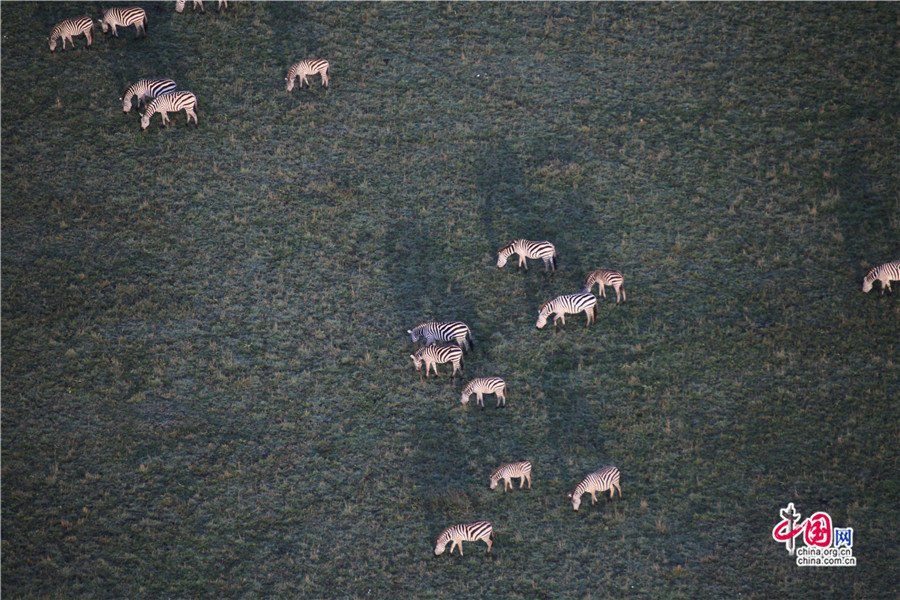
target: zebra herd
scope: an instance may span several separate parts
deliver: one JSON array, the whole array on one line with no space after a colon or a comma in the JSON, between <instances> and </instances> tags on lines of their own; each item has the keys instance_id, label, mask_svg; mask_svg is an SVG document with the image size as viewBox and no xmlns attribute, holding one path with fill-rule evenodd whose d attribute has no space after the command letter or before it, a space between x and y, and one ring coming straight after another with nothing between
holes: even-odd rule
<instances>
[{"instance_id":1,"label":"zebra herd","mask_svg":"<svg viewBox=\"0 0 900 600\"><path fill-rule=\"evenodd\" d=\"M420 371L424 363L426 379L432 370L438 375L437 364L452 363L451 379L463 371L465 354L475 349L471 328L461 321L424 322L408 331L415 345L421 338L425 344L410 355L416 371ZM168 78L146 78L129 85L120 98L125 115L134 107L145 107L141 120L141 130L147 129L152 116L159 113L164 127L169 121L168 112L185 111L188 125L192 120L198 125L197 98L191 91L177 90L177 82ZM599 269L589 273L580 292L558 296L539 306L536 328L543 329L552 314L555 329L560 322L565 327L565 315L585 312L588 327L597 319L598 299L592 293L593 286L597 284L599 298L606 298L605 289L607 285L615 290L617 306L626 301L622 272L609 269ZM547 274L552 275L558 268L557 250L551 242L516 239L497 250L497 268L502 269L514 253L518 255L517 270L528 270L527 259L542 259ZM490 553L494 540L493 526L487 520L455 525L444 529L437 539L434 554L441 555L449 542L451 555L457 546L462 556L462 541L484 541ZM582 494L590 493L592 506L598 501L595 493L609 491L611 501L617 492L622 496L619 470L614 466L605 466L585 476L568 496L575 511L579 510ZM105 10L99 22L103 32L118 37L117 27L135 27L135 39L147 36L149 22L145 11L138 7L115 7ZM63 51L67 42L75 49L74 37L85 35L87 50L92 46L94 21L89 15L65 20L54 26L48 38L50 52L55 52L61 37ZM499 376L476 377L463 387L460 402L465 406L474 393L478 407L484 410L484 395L495 394L497 399L496 408L506 408L507 382ZM290 67L286 79L286 92L291 92L298 78L301 90L304 85L311 87L308 76L320 75L322 88L328 88L331 74L329 61L319 58L299 61ZM519 477L519 489L532 486L532 463L526 460L501 465L490 474L490 489L494 490L502 478L505 492L513 488L511 479ZM890 281L900 281L900 260L873 267L864 277L861 291L868 293L876 281L880 282L882 296L885 290L891 293ZM174 12L182 14L187 0L177 0ZM193 10L205 11L202 0L193 0ZM229 6L227 0L217 0L219 12Z\"/></svg>"},{"instance_id":2,"label":"zebra herd","mask_svg":"<svg viewBox=\"0 0 900 600\"><path fill-rule=\"evenodd\" d=\"M192 120L199 126L196 95L188 91L175 91L176 83L169 78L146 78L131 84L120 98L125 114L132 108L132 98L137 97L139 106L146 104L147 108L141 116L141 131L146 130L153 115L160 113L163 127L169 123L168 112L185 111L188 126ZM103 32L111 31L112 35L118 38L117 27L136 26L136 38L147 35L148 19L144 9L137 7L116 7L105 10L99 22ZM48 39L50 51L55 52L60 37L64 51L67 41L75 48L74 37L83 34L87 40L86 49L91 48L94 22L90 17L85 16L62 21L53 28ZM299 78L301 90L304 84L311 88L308 76L320 74L322 87L329 88L330 65L326 59L308 59L293 64L288 71L286 91L292 92L295 79ZM175 12L181 14L185 8L186 0L176 0ZM205 11L202 0L193 0L193 10ZM217 0L220 12L228 7L228 0Z\"/></svg>"},{"instance_id":3,"label":"zebra herd","mask_svg":"<svg viewBox=\"0 0 900 600\"><path fill-rule=\"evenodd\" d=\"M475 348L471 328L462 321L434 321L422 323L407 331L415 345L421 338L425 345L410 355L416 371L420 371L424 363L426 379L432 369L437 377L437 364L452 363L451 380L459 371L461 376L464 354ZM625 301L624 278L618 270L598 269L588 275L582 292L560 296L540 306L536 327L540 329L544 327L549 316L554 314L554 326L559 319L565 326L565 314L586 312L589 326L596 319L598 302L591 291L596 283L600 297L605 298L605 286L614 287L618 305ZM497 268L502 269L513 254L518 254L518 270L524 267L527 272L527 259L542 259L548 274L555 273L558 264L556 247L548 241L536 241L517 239L498 250ZM487 520L450 526L437 539L434 552L437 556L444 552L447 544L451 543L451 554L458 545L462 556L462 541L485 541L490 553L494 540L493 527ZM568 496L576 512L579 508L582 494L591 493L592 504L596 503L596 493L609 490L611 500L617 490L621 498L620 471L614 466L606 466L587 475ZM484 394L495 394L497 398L496 408L506 408L507 383L502 377L477 377L464 386L460 401L465 406L474 393L477 404L484 411ZM512 478L519 478L519 488L532 485L532 465L530 461L523 460L499 466L490 476L490 490L495 489L502 478L505 492L512 489Z\"/></svg>"}]
</instances>

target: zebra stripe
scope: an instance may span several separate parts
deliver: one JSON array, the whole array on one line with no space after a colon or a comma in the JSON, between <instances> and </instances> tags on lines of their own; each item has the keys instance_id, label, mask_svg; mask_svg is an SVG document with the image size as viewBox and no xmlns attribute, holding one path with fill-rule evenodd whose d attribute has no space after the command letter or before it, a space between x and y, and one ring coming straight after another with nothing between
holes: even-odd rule
<instances>
[{"instance_id":1,"label":"zebra stripe","mask_svg":"<svg viewBox=\"0 0 900 600\"><path fill-rule=\"evenodd\" d=\"M136 27L136 40L142 32L145 37L147 35L148 21L145 11L139 7L128 7L122 8L114 7L106 10L100 22L102 30L105 34L109 28L115 37L118 37L117 30L117 26L127 27L133 25Z\"/></svg>"},{"instance_id":2,"label":"zebra stripe","mask_svg":"<svg viewBox=\"0 0 900 600\"><path fill-rule=\"evenodd\" d=\"M197 100L194 94L188 91L177 91L161 95L150 101L146 108L145 112L141 117L141 129L144 130L149 126L150 118L159 111L162 117L162 125L165 126L170 120L167 114L169 112L177 112L181 110L185 110L187 117L187 124L189 124L192 117L197 125L199 124L195 110L197 106Z\"/></svg>"},{"instance_id":3,"label":"zebra stripe","mask_svg":"<svg viewBox=\"0 0 900 600\"><path fill-rule=\"evenodd\" d=\"M330 65L327 60L321 59L310 59L301 61L291 66L288 72L286 91L291 92L294 87L294 78L300 77L300 88L302 89L304 82L309 88L311 86L306 77L310 75L320 74L322 79L322 86L327 88L329 84Z\"/></svg>"},{"instance_id":4,"label":"zebra stripe","mask_svg":"<svg viewBox=\"0 0 900 600\"><path fill-rule=\"evenodd\" d=\"M502 405L504 408L506 404L506 383L501 377L489 377L485 378L477 378L468 383L462 391L461 404L467 404L471 395L476 393L476 403L484 409L483 395L488 394L496 394L497 398L497 409Z\"/></svg>"},{"instance_id":5,"label":"zebra stripe","mask_svg":"<svg viewBox=\"0 0 900 600\"><path fill-rule=\"evenodd\" d=\"M512 484L511 479L515 477L520 478L520 490L524 485L525 481L527 480L529 488L531 488L531 479L532 465L528 460L505 464L495 470L490 477L490 490L495 489L500 479L504 479L504 494L508 489L512 489Z\"/></svg>"},{"instance_id":6,"label":"zebra stripe","mask_svg":"<svg viewBox=\"0 0 900 600\"><path fill-rule=\"evenodd\" d=\"M556 250L553 244L547 241L531 241L523 239L516 239L505 246L498 251L497 269L502 269L505 265L509 257L513 254L518 254L519 256L517 271L524 266L526 273L528 269L526 258L536 259L541 258L545 265L545 272L555 271L557 267L557 255Z\"/></svg>"},{"instance_id":7,"label":"zebra stripe","mask_svg":"<svg viewBox=\"0 0 900 600\"><path fill-rule=\"evenodd\" d=\"M890 281L896 281L900 280L900 261L893 261L893 262L882 264L871 269L866 275L863 281L862 290L866 294L872 289L874 281L878 280L881 284L881 296L887 290L889 294L892 293Z\"/></svg>"},{"instance_id":8,"label":"zebra stripe","mask_svg":"<svg viewBox=\"0 0 900 600\"><path fill-rule=\"evenodd\" d=\"M607 466L586 476L576 487L573 493L567 495L572 501L573 507L576 512L579 508L582 494L587 493L591 493L592 505L596 503L596 492L610 491L610 499L612 499L617 489L621 499L622 494L620 486L620 472L615 466Z\"/></svg>"},{"instance_id":9,"label":"zebra stripe","mask_svg":"<svg viewBox=\"0 0 900 600\"><path fill-rule=\"evenodd\" d=\"M125 91L120 99L123 104L123 111L127 114L132 107L132 97L137 97L138 102L138 106L142 106L147 100L155 98L163 94L174 91L177 86L174 80L165 78L152 78L150 79L142 79L130 85Z\"/></svg>"},{"instance_id":10,"label":"zebra stripe","mask_svg":"<svg viewBox=\"0 0 900 600\"><path fill-rule=\"evenodd\" d=\"M65 50L66 41L70 42L73 50L75 48L73 37L83 34L87 41L86 48L90 48L92 43L93 20L86 16L65 20L54 26L48 39L50 52L55 52L57 41L62 36L62 50Z\"/></svg>"},{"instance_id":11,"label":"zebra stripe","mask_svg":"<svg viewBox=\"0 0 900 600\"><path fill-rule=\"evenodd\" d=\"M472 523L464 524L460 524L449 527L442 532L437 539L434 552L436 556L443 553L448 542L451 542L450 555L458 545L460 551L460 555L463 556L462 541L468 541L475 542L480 540L485 542L488 547L488 553L490 553L494 539L492 525L486 521L478 521Z\"/></svg>"},{"instance_id":12,"label":"zebra stripe","mask_svg":"<svg viewBox=\"0 0 900 600\"><path fill-rule=\"evenodd\" d=\"M202 0L192 0L192 11L196 11L198 7L201 11L201 13L205 13L205 9ZM176 0L175 11L178 15L182 13L186 4L186 0ZM228 8L228 0L217 0L217 13Z\"/></svg>"},{"instance_id":13,"label":"zebra stripe","mask_svg":"<svg viewBox=\"0 0 900 600\"><path fill-rule=\"evenodd\" d=\"M425 338L425 345L430 345L439 341L444 342L448 342L455 341L465 353L474 348L474 341L469 327L464 322L458 321L453 321L449 322L428 322L418 325L412 329L407 331L411 336L414 344L421 338Z\"/></svg>"},{"instance_id":14,"label":"zebra stripe","mask_svg":"<svg viewBox=\"0 0 900 600\"><path fill-rule=\"evenodd\" d=\"M612 286L616 293L616 304L626 301L625 292L623 287L624 279L621 273L618 271L607 269L599 269L590 273L585 281L584 288L584 293L590 293L594 284L598 283L599 296L605 298L605 286Z\"/></svg>"},{"instance_id":15,"label":"zebra stripe","mask_svg":"<svg viewBox=\"0 0 900 600\"><path fill-rule=\"evenodd\" d=\"M450 345L433 345L421 348L414 354L409 356L414 361L415 370L420 372L422 363L425 363L427 379L430 369L433 368L436 376L438 375L437 364L441 363L452 362L453 366L452 378L458 371L462 371L463 352L458 346Z\"/></svg>"},{"instance_id":16,"label":"zebra stripe","mask_svg":"<svg viewBox=\"0 0 900 600\"><path fill-rule=\"evenodd\" d=\"M561 320L564 327L565 325L565 314L575 314L584 311L587 316L587 326L590 326L596 318L597 312L597 300L591 293L575 293L577 294L563 295L545 303L540 307L536 327L541 330L546 324L548 316L552 313L555 314L554 319L554 327L556 328L557 320Z\"/></svg>"}]
</instances>

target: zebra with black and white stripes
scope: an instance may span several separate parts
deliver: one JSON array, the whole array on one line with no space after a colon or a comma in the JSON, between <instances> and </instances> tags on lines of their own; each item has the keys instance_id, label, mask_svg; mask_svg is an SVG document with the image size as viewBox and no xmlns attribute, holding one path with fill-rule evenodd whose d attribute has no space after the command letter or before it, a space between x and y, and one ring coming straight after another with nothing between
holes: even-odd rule
<instances>
[{"instance_id":1,"label":"zebra with black and white stripes","mask_svg":"<svg viewBox=\"0 0 900 600\"><path fill-rule=\"evenodd\" d=\"M458 371L461 373L463 369L463 352L458 346L446 344L448 345L434 345L422 347L415 354L409 355L413 361L416 371L420 371L423 361L426 369L426 378L428 378L430 370L433 368L436 376L438 377L437 364L451 362L453 365L453 371L451 374L451 379Z\"/></svg>"},{"instance_id":2,"label":"zebra with black and white stripes","mask_svg":"<svg viewBox=\"0 0 900 600\"><path fill-rule=\"evenodd\" d=\"M533 241L522 239L516 239L505 246L498 251L497 269L502 269L505 265L509 257L513 254L518 254L519 258L517 271L524 266L526 273L528 269L526 258L536 259L540 257L543 261L545 266L545 272L556 271L557 265L557 253L553 244L547 241Z\"/></svg>"},{"instance_id":3,"label":"zebra with black and white stripes","mask_svg":"<svg viewBox=\"0 0 900 600\"><path fill-rule=\"evenodd\" d=\"M568 295L562 295L541 305L536 325L537 329L542 329L545 325L550 314L554 314L554 328L556 328L558 319L562 321L562 325L565 326L565 314L576 314L584 311L586 315L588 328L597 317L597 300L591 293L577 293Z\"/></svg>"},{"instance_id":4,"label":"zebra with black and white stripes","mask_svg":"<svg viewBox=\"0 0 900 600\"><path fill-rule=\"evenodd\" d=\"M477 405L484 409L483 395L488 394L496 394L497 398L497 408L501 408L501 401L504 408L506 404L506 383L501 377L487 377L485 378L476 378L469 382L462 391L461 402L463 405L467 404L471 395L476 393L476 401Z\"/></svg>"},{"instance_id":5,"label":"zebra with black and white stripes","mask_svg":"<svg viewBox=\"0 0 900 600\"><path fill-rule=\"evenodd\" d=\"M512 484L511 479L516 477L520 478L520 484L519 488L522 489L527 480L529 489L531 488L531 481L532 465L528 460L505 464L495 470L490 477L490 489L492 490L496 488L501 478L504 482L504 494L508 489L512 489Z\"/></svg>"},{"instance_id":6,"label":"zebra with black and white stripes","mask_svg":"<svg viewBox=\"0 0 900 600\"><path fill-rule=\"evenodd\" d=\"M468 325L460 321L452 321L448 322L426 322L418 325L412 329L407 331L411 336L413 343L416 343L420 338L424 338L426 345L430 345L439 341L446 342L456 341L456 342L464 352L474 349L474 342L471 331Z\"/></svg>"},{"instance_id":7,"label":"zebra with black and white stripes","mask_svg":"<svg viewBox=\"0 0 900 600\"><path fill-rule=\"evenodd\" d=\"M165 126L170 120L167 114L169 112L177 112L181 110L186 111L188 126L192 117L198 126L198 118L195 110L197 107L197 100L194 94L188 91L177 91L160 95L149 102L147 105L145 113L141 115L141 129L145 130L149 125L151 117L158 112L162 115L162 125Z\"/></svg>"},{"instance_id":8,"label":"zebra with black and white stripes","mask_svg":"<svg viewBox=\"0 0 900 600\"><path fill-rule=\"evenodd\" d=\"M308 87L312 87L306 77L317 74L321 75L322 83L323 87L328 88L330 71L330 66L327 60L323 59L308 59L296 63L290 67L286 79L287 83L286 90L290 93L294 87L294 79L300 77L300 88L302 89L304 82Z\"/></svg>"},{"instance_id":9,"label":"zebra with black and white stripes","mask_svg":"<svg viewBox=\"0 0 900 600\"><path fill-rule=\"evenodd\" d=\"M616 293L616 303L619 304L626 300L625 292L623 287L624 281L622 274L618 271L607 269L599 269L590 273L585 281L584 288L584 293L590 293L595 282L598 286L599 296L605 298L605 286L612 286Z\"/></svg>"},{"instance_id":10,"label":"zebra with black and white stripes","mask_svg":"<svg viewBox=\"0 0 900 600\"><path fill-rule=\"evenodd\" d=\"M139 38L142 32L146 38L148 26L148 20L144 9L137 7L115 7L106 10L100 22L102 30L105 34L110 28L114 37L118 37L117 31L117 27L127 27L133 25L136 27L136 32L135 39Z\"/></svg>"},{"instance_id":11,"label":"zebra with black and white stripes","mask_svg":"<svg viewBox=\"0 0 900 600\"><path fill-rule=\"evenodd\" d=\"M205 9L203 4L203 0L192 0L192 11L196 11L198 7L201 11L201 13L205 13ZM182 13L186 4L186 0L176 0L175 11L178 15ZM228 8L228 0L217 0L217 13Z\"/></svg>"},{"instance_id":12,"label":"zebra with black and white stripes","mask_svg":"<svg viewBox=\"0 0 900 600\"><path fill-rule=\"evenodd\" d=\"M573 507L576 512L579 508L582 494L587 493L591 493L592 505L596 503L597 499L595 493L610 490L610 499L612 499L617 489L621 499L622 494L620 486L620 471L614 466L606 466L588 475L578 484L573 492L567 496L572 500Z\"/></svg>"},{"instance_id":13,"label":"zebra with black and white stripes","mask_svg":"<svg viewBox=\"0 0 900 600\"><path fill-rule=\"evenodd\" d=\"M147 101L163 94L171 92L175 90L177 85L174 80L166 78L151 78L147 79L142 79L128 86L120 99L123 104L123 111L127 114L132 107L132 98L136 97L138 101L138 107L142 106Z\"/></svg>"},{"instance_id":14,"label":"zebra with black and white stripes","mask_svg":"<svg viewBox=\"0 0 900 600\"><path fill-rule=\"evenodd\" d=\"M479 521L471 523L455 525L447 528L441 533L437 539L434 552L436 556L443 553L446 547L447 543L451 543L450 555L458 545L461 557L463 555L462 541L468 541L475 542L480 540L485 542L488 547L487 553L491 552L494 539L492 525L486 521Z\"/></svg>"},{"instance_id":15,"label":"zebra with black and white stripes","mask_svg":"<svg viewBox=\"0 0 900 600\"><path fill-rule=\"evenodd\" d=\"M75 47L73 37L83 34L87 40L86 49L90 49L92 42L92 35L94 23L92 19L88 16L78 17L79 18L68 19L61 22L54 26L48 39L50 52L55 52L57 41L61 36L62 40L62 50L65 50L66 40L71 44L73 51Z\"/></svg>"},{"instance_id":16,"label":"zebra with black and white stripes","mask_svg":"<svg viewBox=\"0 0 900 600\"><path fill-rule=\"evenodd\" d=\"M862 289L863 293L868 293L872 288L875 281L880 281L881 285L881 296L886 289L890 295L892 293L890 281L900 281L900 260L879 265L873 268L867 273L863 280Z\"/></svg>"}]
</instances>

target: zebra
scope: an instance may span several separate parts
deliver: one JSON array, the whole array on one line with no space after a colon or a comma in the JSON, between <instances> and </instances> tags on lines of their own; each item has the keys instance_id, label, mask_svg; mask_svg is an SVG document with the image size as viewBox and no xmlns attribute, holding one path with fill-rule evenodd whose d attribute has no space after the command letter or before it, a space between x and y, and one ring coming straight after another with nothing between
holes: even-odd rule
<instances>
[{"instance_id":1,"label":"zebra","mask_svg":"<svg viewBox=\"0 0 900 600\"><path fill-rule=\"evenodd\" d=\"M541 258L545 266L545 272L556 271L557 265L557 255L556 250L552 243L545 241L531 241L523 239L516 239L505 246L498 251L497 269L502 269L505 265L510 255L515 254L519 255L517 271L524 266L526 273L528 269L526 258Z\"/></svg>"},{"instance_id":2,"label":"zebra","mask_svg":"<svg viewBox=\"0 0 900 600\"><path fill-rule=\"evenodd\" d=\"M161 113L163 127L169 122L167 112L176 112L182 110L186 112L188 126L192 117L197 125L199 124L196 112L197 102L195 95L188 91L177 91L160 95L152 100L148 103L144 114L141 115L141 128L143 132L149 125L151 117L158 112Z\"/></svg>"},{"instance_id":3,"label":"zebra","mask_svg":"<svg viewBox=\"0 0 900 600\"><path fill-rule=\"evenodd\" d=\"M64 51L67 39L75 49L73 37L83 34L87 41L86 49L90 48L92 43L93 21L90 17L86 16L65 20L54 26L48 39L50 52L55 52L58 38L62 37L62 49Z\"/></svg>"},{"instance_id":4,"label":"zebra","mask_svg":"<svg viewBox=\"0 0 900 600\"><path fill-rule=\"evenodd\" d=\"M527 479L529 490L531 487L531 479L532 465L528 460L505 464L495 470L490 477L490 489L492 490L496 488L501 478L504 480L504 494L508 489L512 489L512 484L511 480L514 476L520 478L520 488L521 490Z\"/></svg>"},{"instance_id":5,"label":"zebra","mask_svg":"<svg viewBox=\"0 0 900 600\"><path fill-rule=\"evenodd\" d=\"M286 91L291 92L294 87L294 79L300 77L300 86L302 90L304 82L310 87L312 86L307 79L308 75L320 74L322 79L322 86L328 89L330 70L330 66L327 60L323 59L311 59L298 62L291 66L288 72Z\"/></svg>"},{"instance_id":6,"label":"zebra","mask_svg":"<svg viewBox=\"0 0 900 600\"><path fill-rule=\"evenodd\" d=\"M430 369L433 368L436 376L438 375L436 367L438 363L452 362L453 366L452 378L458 371L462 372L463 352L459 347L447 344L448 345L435 345L422 347L414 354L409 356L413 360L416 371L420 371L423 360L426 368L426 378L428 378Z\"/></svg>"},{"instance_id":7,"label":"zebra","mask_svg":"<svg viewBox=\"0 0 900 600\"><path fill-rule=\"evenodd\" d=\"M488 552L490 554L494 539L492 525L486 521L478 521L472 523L455 525L447 528L441 533L437 539L434 552L436 556L443 553L448 542L451 543L450 555L458 545L460 552L460 556L463 556L462 541L469 541L475 542L480 540L485 542L488 547Z\"/></svg>"},{"instance_id":8,"label":"zebra","mask_svg":"<svg viewBox=\"0 0 900 600\"><path fill-rule=\"evenodd\" d=\"M592 506L597 501L595 493L610 490L610 499L612 499L617 489L621 499L622 494L620 486L620 471L614 466L607 466L588 475L578 484L573 492L567 496L572 500L573 507L576 512L579 508L582 494L586 493L590 493L592 498Z\"/></svg>"},{"instance_id":9,"label":"zebra","mask_svg":"<svg viewBox=\"0 0 900 600\"><path fill-rule=\"evenodd\" d=\"M137 7L125 7L123 8L115 7L106 10L100 22L103 33L110 29L115 37L118 37L117 30L117 26L127 27L133 25L136 27L136 34L135 39L139 38L141 33L146 37L148 26L148 20L144 9Z\"/></svg>"},{"instance_id":10,"label":"zebra","mask_svg":"<svg viewBox=\"0 0 900 600\"><path fill-rule=\"evenodd\" d=\"M415 343L421 338L425 338L425 345L431 345L438 341L447 342L455 341L465 353L474 349L474 341L472 337L471 329L464 322L458 321L451 321L449 322L426 322L418 325L412 329L407 331L411 336L413 343Z\"/></svg>"},{"instance_id":11,"label":"zebra","mask_svg":"<svg viewBox=\"0 0 900 600\"><path fill-rule=\"evenodd\" d=\"M130 85L125 91L120 99L123 104L123 111L127 114L132 107L132 97L137 97L139 107L147 101L163 94L171 92L175 90L176 84L174 80L165 78L153 78L151 79L142 79Z\"/></svg>"},{"instance_id":12,"label":"zebra","mask_svg":"<svg viewBox=\"0 0 900 600\"><path fill-rule=\"evenodd\" d=\"M504 408L506 404L506 382L499 377L475 378L466 385L462 392L461 401L463 405L467 404L471 395L476 393L476 403L484 409L483 395L494 393L497 397L497 408L501 408L501 401Z\"/></svg>"},{"instance_id":13,"label":"zebra","mask_svg":"<svg viewBox=\"0 0 900 600\"><path fill-rule=\"evenodd\" d=\"M565 319L564 315L569 313L574 314L584 311L587 317L587 324L588 328L594 321L597 315L597 300L592 294L583 292L569 295L562 295L541 305L535 328L542 329L546 324L549 314L554 313L554 329L557 325L557 320L561 320L564 327L565 325Z\"/></svg>"},{"instance_id":14,"label":"zebra","mask_svg":"<svg viewBox=\"0 0 900 600\"><path fill-rule=\"evenodd\" d=\"M623 287L624 279L621 273L618 271L607 269L599 269L590 273L585 281L584 288L584 293L590 293L594 283L598 283L599 296L605 298L605 286L609 285L613 287L617 295L616 303L619 304L626 300L625 292Z\"/></svg>"},{"instance_id":15,"label":"zebra","mask_svg":"<svg viewBox=\"0 0 900 600\"><path fill-rule=\"evenodd\" d=\"M881 284L881 296L886 289L890 295L892 292L890 284L892 280L896 281L900 280L900 260L879 265L873 268L868 272L864 278L862 286L862 292L867 293L872 289L874 281L878 280Z\"/></svg>"},{"instance_id":16,"label":"zebra","mask_svg":"<svg viewBox=\"0 0 900 600\"><path fill-rule=\"evenodd\" d=\"M198 7L201 11L201 13L205 13L205 9L203 4L203 0L192 0L192 11L196 11ZM182 13L186 4L186 0L176 0L175 11L178 15ZM228 8L228 0L217 0L217 13Z\"/></svg>"}]
</instances>

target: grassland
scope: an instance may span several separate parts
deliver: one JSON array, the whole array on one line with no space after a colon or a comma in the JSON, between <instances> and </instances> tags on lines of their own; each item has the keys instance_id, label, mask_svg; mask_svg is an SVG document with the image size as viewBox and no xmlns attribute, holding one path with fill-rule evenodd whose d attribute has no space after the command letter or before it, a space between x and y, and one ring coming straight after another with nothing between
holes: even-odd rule
<instances>
[{"instance_id":1,"label":"grassland","mask_svg":"<svg viewBox=\"0 0 900 600\"><path fill-rule=\"evenodd\" d=\"M171 3L145 3L151 23L147 40L96 34L94 49L49 53L45 39L55 22L83 14L100 17L101 3L2 3L2 595L9 598L897 598L900 298L859 291L866 268L900 257L900 11L897 4L237 4L223 14L173 14ZM414 374L406 329L426 319L461 319L473 326L477 344L464 376L502 375L509 383L508 409L459 407L460 382ZM853 526L856 568L798 568L770 533L787 501L804 515L826 510L838 527ZM537 306L556 295L578 291L587 272L603 266L624 272L629 302L617 308L607 297L591 330L575 317L566 331L534 330ZM184 112L141 133L136 114L123 115L117 98L128 83L145 76L170 76L199 97L199 127L185 127ZM496 249L516 237L553 240L561 255L556 276L495 269ZM565 496L584 475L606 463L621 469L624 498L574 512ZM447 524L489 518L497 531L494 552L469 544L464 557L432 556L434 539ZM314 55L330 59L333 86L284 92L289 64ZM503 462L524 458L535 464L533 490L488 491L488 473Z\"/></svg>"}]
</instances>

